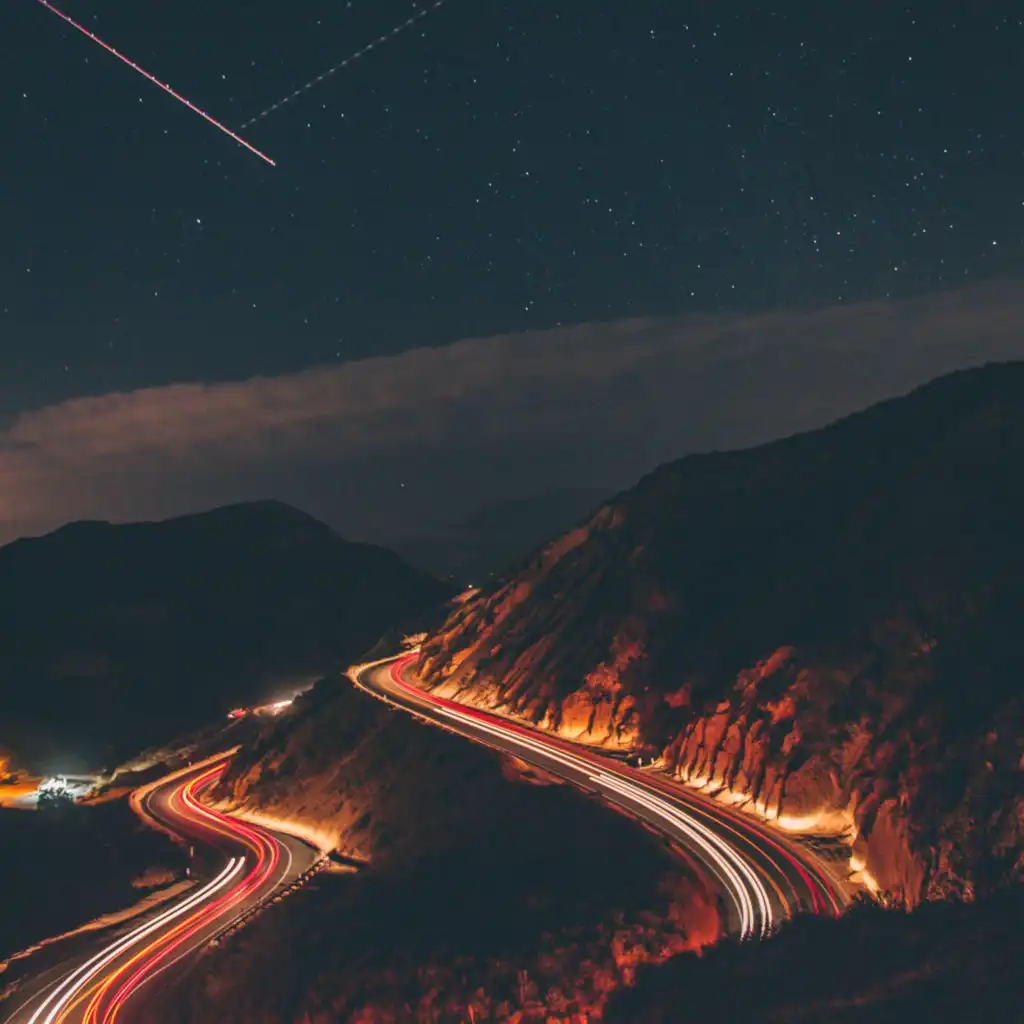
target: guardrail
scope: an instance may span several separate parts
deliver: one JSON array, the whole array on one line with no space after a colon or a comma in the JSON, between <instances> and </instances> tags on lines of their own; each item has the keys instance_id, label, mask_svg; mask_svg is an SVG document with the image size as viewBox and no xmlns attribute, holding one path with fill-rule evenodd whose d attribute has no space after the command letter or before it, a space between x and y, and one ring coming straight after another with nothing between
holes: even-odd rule
<instances>
[{"instance_id":1,"label":"guardrail","mask_svg":"<svg viewBox=\"0 0 1024 1024\"><path fill-rule=\"evenodd\" d=\"M325 868L329 862L329 854L322 854L317 860L299 876L286 886L269 893L254 906L245 911L213 936L206 944L206 948L219 945L223 941L229 938L248 924L271 905L279 902L300 889Z\"/></svg>"}]
</instances>

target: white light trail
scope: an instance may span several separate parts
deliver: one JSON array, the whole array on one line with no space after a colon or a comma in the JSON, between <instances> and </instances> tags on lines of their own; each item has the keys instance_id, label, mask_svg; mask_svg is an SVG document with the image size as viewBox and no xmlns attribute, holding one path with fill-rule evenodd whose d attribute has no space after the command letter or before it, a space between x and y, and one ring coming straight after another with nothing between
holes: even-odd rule
<instances>
[{"instance_id":1,"label":"white light trail","mask_svg":"<svg viewBox=\"0 0 1024 1024\"><path fill-rule=\"evenodd\" d=\"M760 935L765 937L771 929L772 914L767 890L747 861L736 853L730 845L700 823L662 799L610 776L603 776L602 784L610 789L618 791L646 807L668 824L673 825L704 851L711 862L717 865L729 880L731 887L742 903L741 922L741 937L749 937L755 930L755 918L751 895L756 900L761 922Z\"/></svg>"},{"instance_id":2,"label":"white light trail","mask_svg":"<svg viewBox=\"0 0 1024 1024\"><path fill-rule=\"evenodd\" d=\"M134 944L170 922L181 916L229 884L245 863L243 858L233 858L217 877L180 904L165 911L104 949L74 971L52 992L29 1020L28 1024L53 1024L90 980L100 971Z\"/></svg>"},{"instance_id":3,"label":"white light trail","mask_svg":"<svg viewBox=\"0 0 1024 1024\"><path fill-rule=\"evenodd\" d=\"M763 938L773 927L774 917L767 891L761 879L747 861L711 829L685 812L633 782L594 769L586 760L510 730L448 708L438 708L443 715L508 742L581 773L600 788L635 802L653 813L675 832L680 832L704 854L706 862L720 879L731 898L739 917L741 937L748 938L758 930Z\"/></svg>"}]
</instances>

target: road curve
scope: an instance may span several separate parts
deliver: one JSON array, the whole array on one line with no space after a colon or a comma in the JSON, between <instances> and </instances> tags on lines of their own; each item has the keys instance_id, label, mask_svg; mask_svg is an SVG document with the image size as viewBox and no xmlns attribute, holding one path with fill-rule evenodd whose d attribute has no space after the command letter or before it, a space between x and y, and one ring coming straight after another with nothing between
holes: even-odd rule
<instances>
[{"instance_id":1,"label":"road curve","mask_svg":"<svg viewBox=\"0 0 1024 1024\"><path fill-rule=\"evenodd\" d=\"M58 965L14 997L14 1007L3 1007L5 1024L128 1024L147 1020L154 1006L193 962L201 949L265 901L305 873L318 859L318 852L296 838L259 827L205 807L198 800L203 791L215 784L228 761L224 755L165 777L133 794L133 806L150 823L189 843L193 855L192 872L198 883L173 902L90 945L89 949Z\"/></svg>"},{"instance_id":2,"label":"road curve","mask_svg":"<svg viewBox=\"0 0 1024 1024\"><path fill-rule=\"evenodd\" d=\"M413 714L533 764L606 801L664 835L707 869L719 884L726 901L728 931L742 938L768 935L782 920L802 911L838 916L849 898L842 885L816 857L751 818L684 789L667 778L641 770L546 733L423 691L406 677L417 655L413 653L361 667L354 675L359 687Z\"/></svg>"}]
</instances>

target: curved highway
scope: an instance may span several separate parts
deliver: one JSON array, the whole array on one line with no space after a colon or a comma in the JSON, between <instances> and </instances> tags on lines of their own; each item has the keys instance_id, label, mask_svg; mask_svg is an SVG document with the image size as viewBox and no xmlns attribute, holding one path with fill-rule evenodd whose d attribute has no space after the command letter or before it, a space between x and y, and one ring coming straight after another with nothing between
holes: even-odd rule
<instances>
[{"instance_id":1,"label":"curved highway","mask_svg":"<svg viewBox=\"0 0 1024 1024\"><path fill-rule=\"evenodd\" d=\"M15 1007L1 1007L6 1024L108 1024L146 1021L147 1011L194 962L199 951L266 900L304 874L318 859L318 852L296 838L243 822L201 805L198 797L220 777L228 758L223 754L202 764L188 767L134 792L131 802L138 813L152 824L189 843L193 854L191 874L199 881L181 897L125 927L49 971L14 997Z\"/></svg>"},{"instance_id":2,"label":"curved highway","mask_svg":"<svg viewBox=\"0 0 1024 1024\"><path fill-rule=\"evenodd\" d=\"M417 656L413 653L358 668L355 683L370 693L420 717L537 766L606 801L665 836L706 869L717 881L726 900L728 931L742 938L768 935L782 920L802 911L838 916L848 899L842 885L815 856L747 816L686 790L667 778L638 769L552 735L426 692L409 681L407 674Z\"/></svg>"}]
</instances>

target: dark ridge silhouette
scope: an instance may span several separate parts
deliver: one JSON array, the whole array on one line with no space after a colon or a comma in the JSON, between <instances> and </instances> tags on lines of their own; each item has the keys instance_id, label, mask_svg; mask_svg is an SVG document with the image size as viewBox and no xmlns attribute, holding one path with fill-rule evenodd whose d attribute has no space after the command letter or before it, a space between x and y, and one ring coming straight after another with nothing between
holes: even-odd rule
<instances>
[{"instance_id":1,"label":"dark ridge silhouette","mask_svg":"<svg viewBox=\"0 0 1024 1024\"><path fill-rule=\"evenodd\" d=\"M450 596L450 589L385 548L347 542L313 517L279 502L266 501L229 506L165 521L114 525L102 522L74 522L44 537L19 540L0 549L0 745L10 748L20 762L47 771L97 767L221 715L232 703L264 695L274 687L317 677L348 665L396 620L413 615Z\"/></svg>"}]
</instances>

